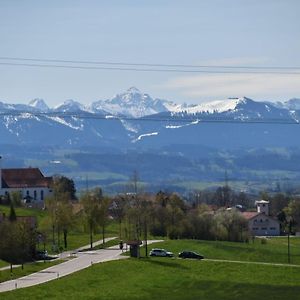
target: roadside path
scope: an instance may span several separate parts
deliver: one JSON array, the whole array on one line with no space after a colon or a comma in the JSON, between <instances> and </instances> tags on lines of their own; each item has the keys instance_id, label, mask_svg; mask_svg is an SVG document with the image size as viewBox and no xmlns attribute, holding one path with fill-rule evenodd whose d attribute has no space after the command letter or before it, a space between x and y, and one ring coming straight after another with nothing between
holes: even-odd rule
<instances>
[{"instance_id":1,"label":"roadside path","mask_svg":"<svg viewBox=\"0 0 300 300\"><path fill-rule=\"evenodd\" d=\"M68 261L62 263L48 268L21 278L0 283L0 292L3 292L32 286L40 284L63 277L101 262L123 259L127 259L129 256L121 256L122 252L118 246L113 246L106 249L86 251L84 252L77 252L77 257ZM151 240L153 241L148 241L148 245L152 243L159 242L158 240Z\"/></svg>"},{"instance_id":2,"label":"roadside path","mask_svg":"<svg viewBox=\"0 0 300 300\"><path fill-rule=\"evenodd\" d=\"M291 267L295 267L300 268L300 265L279 263L263 262L244 261L227 260L221 259L203 259L204 261L221 262L233 263L248 264L263 265L278 266Z\"/></svg>"}]
</instances>

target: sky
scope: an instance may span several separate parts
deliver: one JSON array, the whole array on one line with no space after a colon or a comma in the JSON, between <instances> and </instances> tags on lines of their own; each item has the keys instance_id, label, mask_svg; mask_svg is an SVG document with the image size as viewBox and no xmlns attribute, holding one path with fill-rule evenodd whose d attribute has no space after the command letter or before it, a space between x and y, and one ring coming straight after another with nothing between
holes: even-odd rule
<instances>
[{"instance_id":1,"label":"sky","mask_svg":"<svg viewBox=\"0 0 300 300\"><path fill-rule=\"evenodd\" d=\"M152 64L247 66L272 67L277 66L300 67L300 1L296 0L154 0L112 0L108 1L94 0L69 1L65 0L0 0L0 57L109 62ZM51 106L55 106L67 99L73 99L85 104L102 99L107 99L134 86L154 97L166 99L181 103L198 103L215 99L246 96L256 100L283 101L296 97L300 98L300 74L229 74L158 72L140 72L117 70L50 68L4 65L8 62L23 63L0 58L0 101L8 103L26 103L35 98L42 98Z\"/></svg>"}]
</instances>

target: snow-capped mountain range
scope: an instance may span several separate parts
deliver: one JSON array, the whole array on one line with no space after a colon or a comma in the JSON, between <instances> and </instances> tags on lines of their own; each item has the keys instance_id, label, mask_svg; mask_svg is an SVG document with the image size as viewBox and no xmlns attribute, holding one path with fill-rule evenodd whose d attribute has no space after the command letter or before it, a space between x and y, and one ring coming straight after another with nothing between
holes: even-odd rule
<instances>
[{"instance_id":1,"label":"snow-capped mountain range","mask_svg":"<svg viewBox=\"0 0 300 300\"><path fill-rule=\"evenodd\" d=\"M31 100L28 105L22 104L7 104L0 101L0 111L4 111L45 112L77 112L79 111L93 113L109 114L115 116L121 116L139 118L164 112L170 112L174 114L184 112L190 114L207 113L211 114L216 113L221 113L238 110L244 105L249 105L249 102L256 103L262 107L263 105L268 110L275 108L291 111L300 110L300 98L294 98L284 102L257 102L245 97L239 97L220 100L215 100L195 105L177 104L171 101L160 99L153 99L149 94L143 93L135 87L131 87L125 92L118 94L107 100L101 100L94 102L89 105L84 105L74 100L70 99L65 101L61 104L51 108L46 104L44 100L39 98Z\"/></svg>"},{"instance_id":2,"label":"snow-capped mountain range","mask_svg":"<svg viewBox=\"0 0 300 300\"><path fill-rule=\"evenodd\" d=\"M298 124L300 119L300 99L295 98L284 102L266 102L255 101L245 97L211 101L195 105L177 104L171 101L160 99L154 99L149 95L141 92L136 87L131 87L126 92L118 94L110 99L97 101L89 105L84 105L73 100L68 100L52 109L41 99L35 99L26 104L7 104L0 101L0 144L29 144L72 145L120 146L125 147L129 145L158 146L175 143L202 143L209 146L230 145L234 144L231 139L236 135L236 139L250 143L258 139L261 144L272 141L280 145L278 138L283 134L282 140L291 145L295 145L295 138L288 142L288 135L282 127L274 127L274 124L287 123ZM232 127L232 121L248 123L260 122L262 126L252 127ZM298 127L289 128L290 132L298 132ZM230 121L229 124L215 124L225 120ZM227 130L235 130L234 135ZM243 130L247 128L252 131Z\"/></svg>"}]
</instances>

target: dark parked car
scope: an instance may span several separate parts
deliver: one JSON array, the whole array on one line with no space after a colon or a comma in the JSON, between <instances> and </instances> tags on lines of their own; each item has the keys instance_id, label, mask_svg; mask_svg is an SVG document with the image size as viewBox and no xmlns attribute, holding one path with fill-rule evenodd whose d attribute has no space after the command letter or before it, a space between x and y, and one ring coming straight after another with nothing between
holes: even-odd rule
<instances>
[{"instance_id":1,"label":"dark parked car","mask_svg":"<svg viewBox=\"0 0 300 300\"><path fill-rule=\"evenodd\" d=\"M49 256L47 250L43 251L36 251L35 259L38 260L51 260L57 258L56 256Z\"/></svg>"},{"instance_id":2,"label":"dark parked car","mask_svg":"<svg viewBox=\"0 0 300 300\"><path fill-rule=\"evenodd\" d=\"M164 249L154 248L156 249L152 249L150 252L150 256L168 257L172 257L175 255L171 252L167 251Z\"/></svg>"},{"instance_id":3,"label":"dark parked car","mask_svg":"<svg viewBox=\"0 0 300 300\"><path fill-rule=\"evenodd\" d=\"M191 251L184 251L180 253L179 252L179 257L181 258L185 258L183 259L187 258L198 259L202 259L205 257L195 252Z\"/></svg>"}]
</instances>

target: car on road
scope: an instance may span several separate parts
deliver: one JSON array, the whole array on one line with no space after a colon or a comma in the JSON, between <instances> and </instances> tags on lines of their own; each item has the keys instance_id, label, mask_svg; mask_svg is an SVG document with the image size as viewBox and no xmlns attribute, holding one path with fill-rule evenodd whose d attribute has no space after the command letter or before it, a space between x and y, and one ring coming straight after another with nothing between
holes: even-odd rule
<instances>
[{"instance_id":1,"label":"car on road","mask_svg":"<svg viewBox=\"0 0 300 300\"><path fill-rule=\"evenodd\" d=\"M178 257L185 259L186 258L198 259L202 259L205 257L193 251L183 251L179 253Z\"/></svg>"},{"instance_id":2,"label":"car on road","mask_svg":"<svg viewBox=\"0 0 300 300\"><path fill-rule=\"evenodd\" d=\"M168 251L164 249L155 248L150 251L150 256L155 257L155 256L158 257L173 257L174 255L173 253Z\"/></svg>"}]
</instances>

